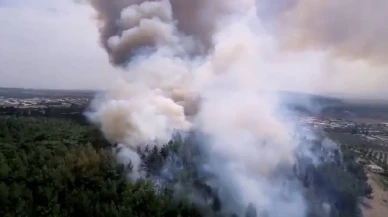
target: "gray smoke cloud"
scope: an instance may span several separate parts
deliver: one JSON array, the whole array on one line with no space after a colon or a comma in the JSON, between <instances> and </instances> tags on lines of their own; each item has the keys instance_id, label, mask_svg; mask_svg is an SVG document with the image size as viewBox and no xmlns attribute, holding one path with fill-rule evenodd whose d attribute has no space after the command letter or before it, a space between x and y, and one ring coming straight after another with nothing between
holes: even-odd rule
<instances>
[{"instance_id":1,"label":"gray smoke cloud","mask_svg":"<svg viewBox=\"0 0 388 217\"><path fill-rule=\"evenodd\" d=\"M134 49L147 45L163 44L168 42L172 43L178 39L176 34L180 35L184 34L190 36L195 44L193 52L203 54L206 50L211 48L212 41L212 37L217 28L217 24L224 15L232 13L237 8L241 8L240 4L237 5L235 1L227 0L228 1L217 0L213 1L199 0L192 1L188 0L155 1L139 0L115 0L111 1L101 0L91 0L91 3L98 13L97 18L99 22L100 36L101 42L110 55L111 62L116 65L120 65L126 62L133 55ZM121 43L118 47L117 43ZM175 35L175 37L170 36Z\"/></svg>"},{"instance_id":2,"label":"gray smoke cloud","mask_svg":"<svg viewBox=\"0 0 388 217\"><path fill-rule=\"evenodd\" d=\"M385 12L388 8L388 3L383 0L372 2L360 0L348 0L339 2L332 0L325 1L315 0L284 0L266 1L259 1L258 11L262 17L277 22L278 27L286 46L295 49L307 49L312 48L327 49L337 55L341 55L353 59L366 59L378 63L386 63L388 46L385 39L388 34L388 29L384 22L388 17ZM217 28L217 24L224 15L233 13L236 8L241 8L238 2L229 0L225 1L217 0L213 1L199 0L171 0L171 10L159 17L165 21L173 19L177 22L176 27L185 34L196 37L202 44L210 45L212 36ZM152 13L162 13L166 10L160 10L156 4L152 4L154 8L150 9L144 8L151 1L141 0L114 0L109 2L104 0L91 0L92 5L98 12L98 19L100 23L101 42L109 50L108 39L113 36L121 35L133 25L138 25L140 13L149 18L152 17ZM140 5L145 2L149 2L143 5L143 9L139 14L129 14L135 10L129 9L131 5ZM154 40L149 38L144 41L152 42ZM128 56L121 59L125 61ZM248 5L246 0L243 4ZM139 42L141 46L143 42Z\"/></svg>"},{"instance_id":3,"label":"gray smoke cloud","mask_svg":"<svg viewBox=\"0 0 388 217\"><path fill-rule=\"evenodd\" d=\"M386 1L380 0L373 3L359 0L337 1L301 0L247 1L219 0L213 1L197 0L193 1L185 0L170 0L169 11L163 12L156 8L145 11L144 6L151 2L143 0L116 0L108 2L104 0L91 0L92 5L97 10L101 41L108 52L112 63L117 66L125 64L145 45L156 45L170 44L180 39L179 46L188 54L199 54L204 55L214 47L214 34L224 26L231 14L241 13L244 9L257 2L256 9L263 25L275 37L278 48L278 61L283 61L285 56L292 56L293 60L288 59L297 69L289 69L295 72L282 73L278 83L283 89L329 95L337 95L349 97L371 97L378 98L388 95L388 91L385 84L388 78L388 67L386 63L387 44L385 40L388 33L388 28L384 23L388 6ZM133 9L129 9L131 5L138 5L144 9L136 14L130 14ZM156 23L154 19L162 20L164 25L160 25L157 29L150 26ZM132 27L140 28L141 32L135 32ZM156 15L151 13L166 13ZM143 6L139 4L149 2ZM122 46L115 46L120 42ZM139 16L143 16L140 22ZM308 72L299 73L303 70Z\"/></svg>"},{"instance_id":4,"label":"gray smoke cloud","mask_svg":"<svg viewBox=\"0 0 388 217\"><path fill-rule=\"evenodd\" d=\"M366 90L375 90L376 78L365 80L361 72L375 66L367 61L378 56L372 55L360 64L336 56L340 53L295 46L299 49L283 49L288 45L297 44L294 32L309 36L316 33L314 27L323 31L333 31L325 25L321 27L309 18L309 23L305 23L302 11L311 6L314 10L330 11L315 1L294 1L218 0L214 1L172 0L147 1L121 0L91 0L91 4L97 11L102 44L107 51L113 65L122 67L125 72L115 88L96 100L92 106L93 112L89 114L90 119L101 127L102 131L109 140L127 148L119 156L121 162L127 156L139 165L139 158L134 150L143 149L148 145L160 147L172 139L176 133L196 131L208 138L201 147L210 157L206 161L197 163L206 167L208 172L216 176L213 186L219 188L218 195L228 211L243 216L248 205L255 208L260 216L306 216L306 205L300 188L283 176L276 174L280 167L291 168L296 162L296 152L302 152L314 159L314 153L309 153L310 144L301 141L294 135L301 134L299 125L282 106L282 100L277 93L284 90L296 90L316 93L325 92L347 91L353 93ZM339 50L351 51L350 47L340 45L311 36L314 40L306 41L306 45L327 44ZM344 84L351 70L361 70L352 80L360 79L360 83ZM321 17L311 12L313 20L317 22ZM136 173L131 177L140 177L142 173ZM375 76L380 71L373 70Z\"/></svg>"}]
</instances>

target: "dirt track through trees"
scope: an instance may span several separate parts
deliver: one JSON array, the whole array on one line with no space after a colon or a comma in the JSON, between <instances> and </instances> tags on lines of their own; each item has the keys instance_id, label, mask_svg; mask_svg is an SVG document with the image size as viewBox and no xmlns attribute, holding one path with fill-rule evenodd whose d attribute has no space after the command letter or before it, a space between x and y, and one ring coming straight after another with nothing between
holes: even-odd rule
<instances>
[{"instance_id":1,"label":"dirt track through trees","mask_svg":"<svg viewBox=\"0 0 388 217\"><path fill-rule=\"evenodd\" d=\"M388 215L388 191L384 191L381 186L378 185L374 179L378 179L378 176L374 174L368 172L368 182L371 186L373 190L372 197L373 198L369 199L365 198L364 201L363 214L364 212L365 217L387 217Z\"/></svg>"}]
</instances>

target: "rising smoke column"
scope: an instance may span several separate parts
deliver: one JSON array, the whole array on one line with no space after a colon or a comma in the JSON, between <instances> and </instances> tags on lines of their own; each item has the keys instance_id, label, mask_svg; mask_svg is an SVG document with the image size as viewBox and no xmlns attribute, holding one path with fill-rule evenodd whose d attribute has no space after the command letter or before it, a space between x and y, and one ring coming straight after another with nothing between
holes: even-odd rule
<instances>
[{"instance_id":1,"label":"rising smoke column","mask_svg":"<svg viewBox=\"0 0 388 217\"><path fill-rule=\"evenodd\" d=\"M184 13L174 13L189 8L192 2L163 0L137 2L123 1L93 1L92 5L99 11L101 38L113 64L124 67L126 71L120 85L94 104L94 112L89 116L98 125L109 140L128 148L118 156L122 162L125 156L138 163L135 150L150 145L160 146L172 139L174 133L193 130L200 132L209 138L203 145L203 150L211 157L205 162L197 162L207 168L208 173L215 175L212 186L216 188L226 213L236 213L240 216L244 215L246 207L250 204L260 213L272 216L302 216L306 213L303 198L293 182L289 182L284 177L274 174L280 166L291 167L295 161L295 152L299 144L292 139L293 126L282 120L277 109L277 96L271 91L277 91L278 83L274 76L282 71L278 64L274 42L272 38L262 33L261 24L256 15L255 1L215 1L211 3L203 1L196 1L201 7L186 17ZM135 162L135 178L142 175L138 173L139 165ZM211 24L204 25L204 18L213 18ZM293 64L291 60L282 59L283 64ZM189 118L184 110L194 110ZM282 210L274 209L278 205L283 206ZM190 22L187 27L184 22Z\"/></svg>"},{"instance_id":2,"label":"rising smoke column","mask_svg":"<svg viewBox=\"0 0 388 217\"><path fill-rule=\"evenodd\" d=\"M306 207L297 182L278 173L281 167L289 171L296 161L295 151L307 149L310 144L302 144L293 136L298 133L298 126L281 106L277 91L293 89L314 92L324 91L327 85L320 83L326 75L325 67L329 53L312 50L285 51L282 47L290 42L279 33L286 32L291 34L302 21L288 23L286 19L308 1L263 1L245 0L241 1L225 0L170 0L151 1L119 0L91 0L92 5L97 11L102 44L108 53L112 64L126 70L118 86L97 100L93 106L94 111L90 115L91 120L98 124L107 138L114 143L119 143L121 148L127 148L117 158L125 162L125 156L137 163L139 158L135 150L150 145L161 146L173 138L174 133L193 131L199 132L208 138L201 146L210 158L200 163L207 171L216 177L211 184L217 191L225 208L225 212L237 212L240 217L248 205L255 207L259 215L274 216L305 216ZM263 16L262 8L272 9L273 13ZM301 27L302 35L311 32ZM275 29L268 28L268 23L274 23ZM135 173L134 178L140 178L142 173ZM346 63L344 68L352 68ZM138 162L134 172L139 169Z\"/></svg>"}]
</instances>

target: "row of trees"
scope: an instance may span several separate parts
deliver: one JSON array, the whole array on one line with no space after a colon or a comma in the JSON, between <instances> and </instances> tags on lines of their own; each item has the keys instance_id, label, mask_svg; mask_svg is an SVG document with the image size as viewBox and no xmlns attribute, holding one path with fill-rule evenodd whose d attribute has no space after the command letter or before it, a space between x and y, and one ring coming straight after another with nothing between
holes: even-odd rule
<instances>
[{"instance_id":1,"label":"row of trees","mask_svg":"<svg viewBox=\"0 0 388 217\"><path fill-rule=\"evenodd\" d=\"M379 164L383 165L383 166L388 164L387 159L388 153L386 152L378 151L371 149L368 150L364 149L359 149L358 151L364 156L368 159L372 160L378 163Z\"/></svg>"},{"instance_id":2,"label":"row of trees","mask_svg":"<svg viewBox=\"0 0 388 217\"><path fill-rule=\"evenodd\" d=\"M76 120L82 123L86 123L86 119L84 115L83 114L84 109L85 111L86 104L85 106L81 106L73 104L69 107L52 107L45 105L48 107L40 108L32 108L34 107L26 108L19 108L11 106L5 107L0 107L0 115L5 116L9 116L30 117L39 117L60 118L64 118L69 119Z\"/></svg>"}]
</instances>

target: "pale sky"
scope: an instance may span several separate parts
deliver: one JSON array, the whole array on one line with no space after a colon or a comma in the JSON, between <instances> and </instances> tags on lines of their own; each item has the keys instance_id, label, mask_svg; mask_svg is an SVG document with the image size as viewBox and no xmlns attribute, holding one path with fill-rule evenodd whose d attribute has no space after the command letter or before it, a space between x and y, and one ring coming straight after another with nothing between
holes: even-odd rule
<instances>
[{"instance_id":1,"label":"pale sky","mask_svg":"<svg viewBox=\"0 0 388 217\"><path fill-rule=\"evenodd\" d=\"M96 23L93 17L95 12L87 5L76 4L71 0L0 0L0 87L46 88L73 89L95 89L104 88L112 82L117 70L110 66L107 56L99 44Z\"/></svg>"}]
</instances>

